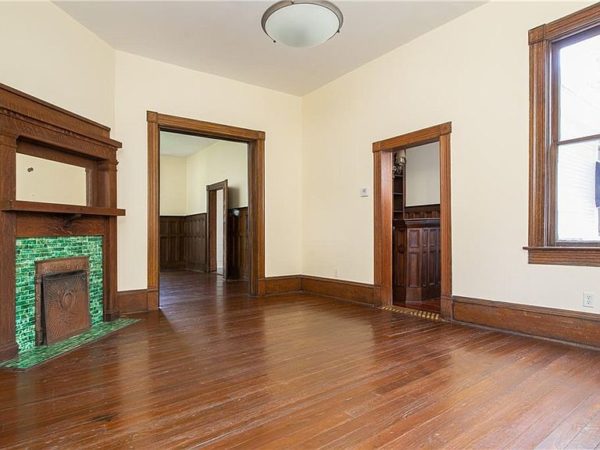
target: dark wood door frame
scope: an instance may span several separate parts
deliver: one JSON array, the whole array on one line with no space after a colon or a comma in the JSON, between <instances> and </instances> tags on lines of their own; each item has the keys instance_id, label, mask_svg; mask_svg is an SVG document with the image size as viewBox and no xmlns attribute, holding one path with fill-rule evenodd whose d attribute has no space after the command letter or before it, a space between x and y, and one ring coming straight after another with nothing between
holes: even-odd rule
<instances>
[{"instance_id":1,"label":"dark wood door frame","mask_svg":"<svg viewBox=\"0 0 600 450\"><path fill-rule=\"evenodd\" d=\"M147 116L148 140L148 301L148 309L158 309L159 301L159 200L160 188L159 183L160 165L160 131L169 131L231 141L248 143L248 196L249 228L248 232L250 257L249 280L249 294L261 296L265 294L265 230L264 207L264 166L265 132L246 129L148 111Z\"/></svg>"},{"instance_id":2,"label":"dark wood door frame","mask_svg":"<svg viewBox=\"0 0 600 450\"><path fill-rule=\"evenodd\" d=\"M450 145L451 123L450 122L373 143L374 172L374 266L375 302L382 306L391 306L393 301L392 250L393 202L392 188L393 184L392 175L393 153L403 148L405 149L439 141L440 167L440 223L441 257L441 316L447 319L452 319L452 266L451 235L451 160Z\"/></svg>"},{"instance_id":3,"label":"dark wood door frame","mask_svg":"<svg viewBox=\"0 0 600 450\"><path fill-rule=\"evenodd\" d=\"M227 280L227 246L228 226L227 222L228 210L228 201L227 197L228 189L228 179L223 181L206 186L207 198L207 243L206 250L207 254L208 272L212 272L217 270L217 264L216 251L218 243L216 241L216 226L220 216L223 226L223 277ZM223 207L222 212L216 211L217 202L216 202L218 190L223 190Z\"/></svg>"}]
</instances>

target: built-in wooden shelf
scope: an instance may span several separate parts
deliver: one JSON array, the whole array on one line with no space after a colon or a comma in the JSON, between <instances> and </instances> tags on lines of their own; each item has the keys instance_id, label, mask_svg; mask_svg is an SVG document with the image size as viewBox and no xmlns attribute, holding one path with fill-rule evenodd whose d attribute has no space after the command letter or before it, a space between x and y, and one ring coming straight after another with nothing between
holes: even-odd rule
<instances>
[{"instance_id":1,"label":"built-in wooden shelf","mask_svg":"<svg viewBox=\"0 0 600 450\"><path fill-rule=\"evenodd\" d=\"M78 215L105 216L109 217L124 216L126 211L124 209L100 207L60 204L26 201L13 200L0 202L0 210L5 211L43 213Z\"/></svg>"}]
</instances>

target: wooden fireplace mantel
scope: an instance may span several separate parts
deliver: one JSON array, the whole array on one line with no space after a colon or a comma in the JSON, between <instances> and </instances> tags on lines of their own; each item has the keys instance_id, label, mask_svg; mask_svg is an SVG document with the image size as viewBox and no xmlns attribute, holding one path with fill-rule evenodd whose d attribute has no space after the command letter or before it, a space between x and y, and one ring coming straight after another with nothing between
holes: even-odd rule
<instances>
[{"instance_id":1,"label":"wooden fireplace mantel","mask_svg":"<svg viewBox=\"0 0 600 450\"><path fill-rule=\"evenodd\" d=\"M0 201L0 210L5 211L22 212L45 213L76 215L103 216L111 217L124 216L126 211L124 209L101 207L73 205L49 203L25 201Z\"/></svg>"},{"instance_id":2,"label":"wooden fireplace mantel","mask_svg":"<svg viewBox=\"0 0 600 450\"><path fill-rule=\"evenodd\" d=\"M15 273L16 239L20 237L34 237L88 235L103 235L104 320L113 320L119 316L117 301L117 217L125 215L125 210L117 208L117 152L122 144L110 138L110 128L7 86L0 83L0 361L13 357L18 352L15 336ZM87 201L85 206L24 201L16 199L16 156L19 153L86 168Z\"/></svg>"}]
</instances>

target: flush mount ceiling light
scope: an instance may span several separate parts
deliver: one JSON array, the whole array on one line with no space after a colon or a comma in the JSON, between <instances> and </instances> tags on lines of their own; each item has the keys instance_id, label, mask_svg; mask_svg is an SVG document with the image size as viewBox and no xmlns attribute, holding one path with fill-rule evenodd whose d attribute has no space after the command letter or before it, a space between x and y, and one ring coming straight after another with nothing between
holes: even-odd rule
<instances>
[{"instance_id":1,"label":"flush mount ceiling light","mask_svg":"<svg viewBox=\"0 0 600 450\"><path fill-rule=\"evenodd\" d=\"M264 31L275 42L280 42L291 47L313 47L324 43L340 31L343 23L343 16L339 8L329 1L321 0L288 0L277 2L267 9L262 18L261 24Z\"/></svg>"}]
</instances>

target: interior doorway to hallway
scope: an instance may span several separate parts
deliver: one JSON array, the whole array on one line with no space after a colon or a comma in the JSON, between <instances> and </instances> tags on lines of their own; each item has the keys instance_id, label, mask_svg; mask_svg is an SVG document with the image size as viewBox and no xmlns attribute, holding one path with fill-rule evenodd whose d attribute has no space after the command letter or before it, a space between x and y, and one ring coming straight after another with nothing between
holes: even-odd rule
<instances>
[{"instance_id":1,"label":"interior doorway to hallway","mask_svg":"<svg viewBox=\"0 0 600 450\"><path fill-rule=\"evenodd\" d=\"M248 251L248 189L247 144L167 131L160 131L160 241L159 245L161 293L172 290L173 271L193 272L187 276L176 277L178 285L194 279L193 274L211 274L215 276L197 276L205 283L217 283L220 277L223 281L244 283L248 282ZM186 296L191 299L199 296Z\"/></svg>"},{"instance_id":2,"label":"interior doorway to hallway","mask_svg":"<svg viewBox=\"0 0 600 450\"><path fill-rule=\"evenodd\" d=\"M376 300L382 306L388 307L396 305L426 311L439 312L443 318L452 318L451 211L450 142L451 122L438 125L373 143L374 167L374 275ZM407 186L407 178L410 168L406 165L411 153L420 158L432 150L437 154L438 177L429 176L422 180L421 189L427 190L433 185L439 188L439 203L431 203L427 200L422 204L411 204L407 199L409 188L414 196L419 183ZM431 174L431 160L425 170Z\"/></svg>"},{"instance_id":3,"label":"interior doorway to hallway","mask_svg":"<svg viewBox=\"0 0 600 450\"><path fill-rule=\"evenodd\" d=\"M220 287L216 280L233 281L247 283L244 291L252 295L262 295L264 290L264 144L265 136L263 132L148 112L149 172L148 263L149 309L157 309L159 305L159 292L166 302L172 289L184 290L200 281ZM173 272L187 272L188 276L173 276ZM186 151L182 141L194 144ZM169 285L161 288L161 279ZM215 213L208 208L213 203ZM218 206L221 213L215 212Z\"/></svg>"}]
</instances>

